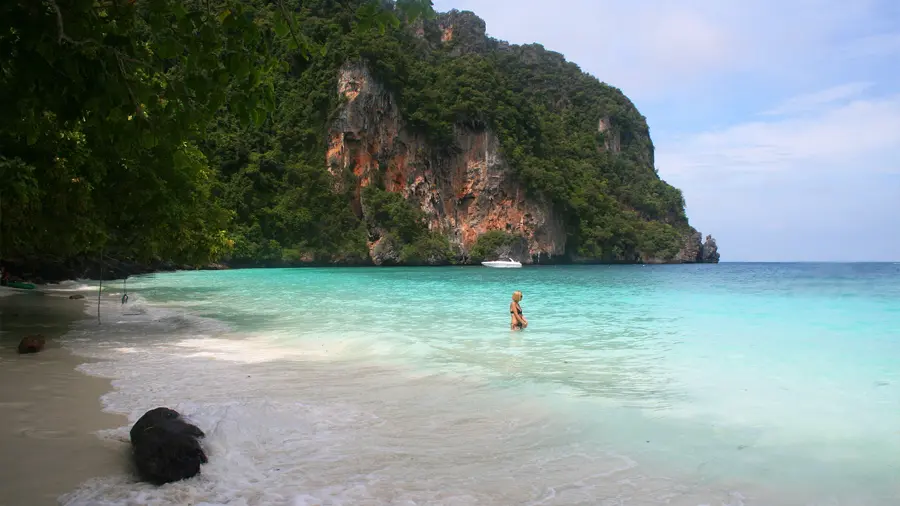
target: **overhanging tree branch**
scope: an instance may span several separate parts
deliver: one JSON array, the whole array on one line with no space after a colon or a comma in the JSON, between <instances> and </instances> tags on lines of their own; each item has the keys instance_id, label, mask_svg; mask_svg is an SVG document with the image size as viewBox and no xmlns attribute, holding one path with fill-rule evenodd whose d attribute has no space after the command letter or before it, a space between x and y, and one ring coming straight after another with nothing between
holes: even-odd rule
<instances>
[{"instance_id":1,"label":"overhanging tree branch","mask_svg":"<svg viewBox=\"0 0 900 506\"><path fill-rule=\"evenodd\" d=\"M125 66L125 62L141 65L147 68L153 67L148 63L130 56L116 48L107 46L93 39L89 38L82 40L76 40L66 34L62 12L56 0L48 0L56 15L57 26L58 30L58 43L62 44L64 41L76 46L92 45L102 50L109 51L116 60L116 66L126 88L137 113L142 113L142 107L135 94L130 84Z\"/></svg>"},{"instance_id":2,"label":"overhanging tree branch","mask_svg":"<svg viewBox=\"0 0 900 506\"><path fill-rule=\"evenodd\" d=\"M304 44L300 41L294 29L293 22L293 17L289 15L289 14L282 0L278 0L278 3L283 16L288 27L291 35L294 41L298 47L306 52Z\"/></svg>"},{"instance_id":3,"label":"overhanging tree branch","mask_svg":"<svg viewBox=\"0 0 900 506\"><path fill-rule=\"evenodd\" d=\"M58 43L62 44L63 41L79 46L93 43L94 44L99 46L100 44L96 41L92 39L86 39L82 41L78 41L73 39L66 34L64 28L64 24L61 10L56 1L54 0L48 0L51 6L54 10L56 14L58 33Z\"/></svg>"}]
</instances>

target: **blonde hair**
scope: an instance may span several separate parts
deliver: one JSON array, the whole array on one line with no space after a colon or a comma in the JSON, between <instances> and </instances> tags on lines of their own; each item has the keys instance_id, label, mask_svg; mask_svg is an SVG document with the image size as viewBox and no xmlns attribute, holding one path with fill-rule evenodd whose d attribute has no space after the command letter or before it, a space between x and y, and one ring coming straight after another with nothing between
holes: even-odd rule
<instances>
[{"instance_id":1,"label":"blonde hair","mask_svg":"<svg viewBox=\"0 0 900 506\"><path fill-rule=\"evenodd\" d=\"M512 295L512 297L513 301L518 302L522 300L523 295L521 291L514 291Z\"/></svg>"}]
</instances>

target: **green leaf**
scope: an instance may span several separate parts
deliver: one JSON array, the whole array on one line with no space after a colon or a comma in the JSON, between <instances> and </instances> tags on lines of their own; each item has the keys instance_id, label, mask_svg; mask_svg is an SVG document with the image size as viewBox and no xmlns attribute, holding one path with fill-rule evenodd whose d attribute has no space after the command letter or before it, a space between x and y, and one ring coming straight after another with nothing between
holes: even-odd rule
<instances>
[{"instance_id":1,"label":"green leaf","mask_svg":"<svg viewBox=\"0 0 900 506\"><path fill-rule=\"evenodd\" d=\"M208 24L204 24L200 31L201 38L204 42L211 43L215 42L217 38L217 32L212 25Z\"/></svg>"},{"instance_id":2,"label":"green leaf","mask_svg":"<svg viewBox=\"0 0 900 506\"><path fill-rule=\"evenodd\" d=\"M160 31L164 29L167 24L165 16L164 16L159 13L155 12L151 12L148 21L151 28L155 31Z\"/></svg>"},{"instance_id":3,"label":"green leaf","mask_svg":"<svg viewBox=\"0 0 900 506\"><path fill-rule=\"evenodd\" d=\"M235 70L235 77L239 79L244 79L248 74L250 70L250 62L243 58L239 58Z\"/></svg>"},{"instance_id":4,"label":"green leaf","mask_svg":"<svg viewBox=\"0 0 900 506\"><path fill-rule=\"evenodd\" d=\"M225 66L226 70L232 74L237 73L238 68L240 64L241 58L237 53L231 53L226 57L225 62Z\"/></svg>"},{"instance_id":5,"label":"green leaf","mask_svg":"<svg viewBox=\"0 0 900 506\"><path fill-rule=\"evenodd\" d=\"M168 37L159 41L156 48L156 52L159 57L165 59L174 58L177 54L177 45L176 41L172 38Z\"/></svg>"},{"instance_id":6,"label":"green leaf","mask_svg":"<svg viewBox=\"0 0 900 506\"><path fill-rule=\"evenodd\" d=\"M217 17L217 21L218 20L220 24L224 24L226 19L230 16L231 16L231 11L230 9L226 9L220 13Z\"/></svg>"},{"instance_id":7,"label":"green leaf","mask_svg":"<svg viewBox=\"0 0 900 506\"><path fill-rule=\"evenodd\" d=\"M398 10L406 15L410 22L422 17L428 19L433 19L435 15L433 7L433 2L430 0L397 0L396 6Z\"/></svg>"},{"instance_id":8,"label":"green leaf","mask_svg":"<svg viewBox=\"0 0 900 506\"><path fill-rule=\"evenodd\" d=\"M242 40L246 46L251 46L258 40L259 36L259 31L256 25L252 23L247 23L242 30Z\"/></svg>"},{"instance_id":9,"label":"green leaf","mask_svg":"<svg viewBox=\"0 0 900 506\"><path fill-rule=\"evenodd\" d=\"M399 19L392 13L386 10L383 10L377 15L376 20L383 33L385 28L389 26L395 29L399 28L401 24Z\"/></svg>"},{"instance_id":10,"label":"green leaf","mask_svg":"<svg viewBox=\"0 0 900 506\"><path fill-rule=\"evenodd\" d=\"M186 167L190 165L190 160L188 156L184 152L184 151L179 149L173 152L173 164L177 169L182 170Z\"/></svg>"},{"instance_id":11,"label":"green leaf","mask_svg":"<svg viewBox=\"0 0 900 506\"><path fill-rule=\"evenodd\" d=\"M251 118L254 125L258 127L262 125L265 119L265 112L257 108L251 109Z\"/></svg>"},{"instance_id":12,"label":"green leaf","mask_svg":"<svg viewBox=\"0 0 900 506\"><path fill-rule=\"evenodd\" d=\"M157 139L152 132L148 130L144 130L141 134L140 139L141 146L145 148L151 148L155 147L157 143Z\"/></svg>"},{"instance_id":13,"label":"green leaf","mask_svg":"<svg viewBox=\"0 0 900 506\"><path fill-rule=\"evenodd\" d=\"M176 18L176 19L180 20L185 17L188 13L181 1L175 1L172 5L172 13Z\"/></svg>"},{"instance_id":14,"label":"green leaf","mask_svg":"<svg viewBox=\"0 0 900 506\"><path fill-rule=\"evenodd\" d=\"M280 37L284 37L291 31L282 13L276 16L274 27L275 33Z\"/></svg>"},{"instance_id":15,"label":"green leaf","mask_svg":"<svg viewBox=\"0 0 900 506\"><path fill-rule=\"evenodd\" d=\"M209 100L210 107L214 110L218 110L224 102L225 98L225 94L221 91L218 91L210 95Z\"/></svg>"},{"instance_id":16,"label":"green leaf","mask_svg":"<svg viewBox=\"0 0 900 506\"><path fill-rule=\"evenodd\" d=\"M264 96L267 102L271 102L274 106L275 100L275 94L274 87L273 83L270 81L266 83L264 90Z\"/></svg>"},{"instance_id":17,"label":"green leaf","mask_svg":"<svg viewBox=\"0 0 900 506\"><path fill-rule=\"evenodd\" d=\"M361 29L368 30L375 26L375 19L378 9L376 2L370 1L360 6L356 12L356 16Z\"/></svg>"}]
</instances>

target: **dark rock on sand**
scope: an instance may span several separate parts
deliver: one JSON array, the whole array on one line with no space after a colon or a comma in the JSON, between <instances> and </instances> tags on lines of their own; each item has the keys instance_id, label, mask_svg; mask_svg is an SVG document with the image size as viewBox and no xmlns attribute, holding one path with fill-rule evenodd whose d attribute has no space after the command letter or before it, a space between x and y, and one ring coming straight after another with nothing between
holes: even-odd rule
<instances>
[{"instance_id":1,"label":"dark rock on sand","mask_svg":"<svg viewBox=\"0 0 900 506\"><path fill-rule=\"evenodd\" d=\"M40 351L44 348L46 341L43 335L38 334L34 335L25 336L20 342L18 346L18 353L23 354L32 353L36 353Z\"/></svg>"},{"instance_id":2,"label":"dark rock on sand","mask_svg":"<svg viewBox=\"0 0 900 506\"><path fill-rule=\"evenodd\" d=\"M158 407L147 412L135 423L130 432L134 460L139 475L142 480L158 485L190 478L200 473L200 466L209 461L198 440L206 436L202 430L182 418L178 412L165 407Z\"/></svg>"},{"instance_id":3,"label":"dark rock on sand","mask_svg":"<svg viewBox=\"0 0 900 506\"><path fill-rule=\"evenodd\" d=\"M69 299L76 300L80 299L84 299L86 297L82 294L76 294L69 296Z\"/></svg>"}]
</instances>

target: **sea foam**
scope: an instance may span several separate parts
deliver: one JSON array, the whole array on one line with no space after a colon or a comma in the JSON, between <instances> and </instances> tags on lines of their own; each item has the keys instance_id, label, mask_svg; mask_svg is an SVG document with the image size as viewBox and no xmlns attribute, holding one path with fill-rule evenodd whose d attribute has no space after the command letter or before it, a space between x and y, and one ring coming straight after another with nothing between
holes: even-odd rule
<instances>
[{"instance_id":1,"label":"sea foam","mask_svg":"<svg viewBox=\"0 0 900 506\"><path fill-rule=\"evenodd\" d=\"M210 460L198 478L157 488L135 482L128 472L91 481L61 499L65 505L188 504L228 505L503 504L781 505L806 504L888 505L899 495L888 466L899 437L889 431L897 400L896 343L883 336L897 321L893 291L878 285L836 306L816 287L785 296L784 273L719 274L704 282L664 268L621 270L574 268L500 273L465 270L327 270L176 273L129 280L132 297L125 305L114 288L105 293L99 325L93 313L64 338L65 345L80 355L97 359L80 367L83 372L112 379L114 390L103 397L105 409L127 415L131 424L147 410L162 405L178 410L204 430ZM504 312L510 286L524 287L529 330L511 334ZM127 445L129 425L98 435ZM866 343L849 340L862 324L869 324ZM838 405L830 407L820 385L830 385ZM602 301L592 310L583 301ZM866 306L882 312L859 314Z\"/></svg>"}]
</instances>

